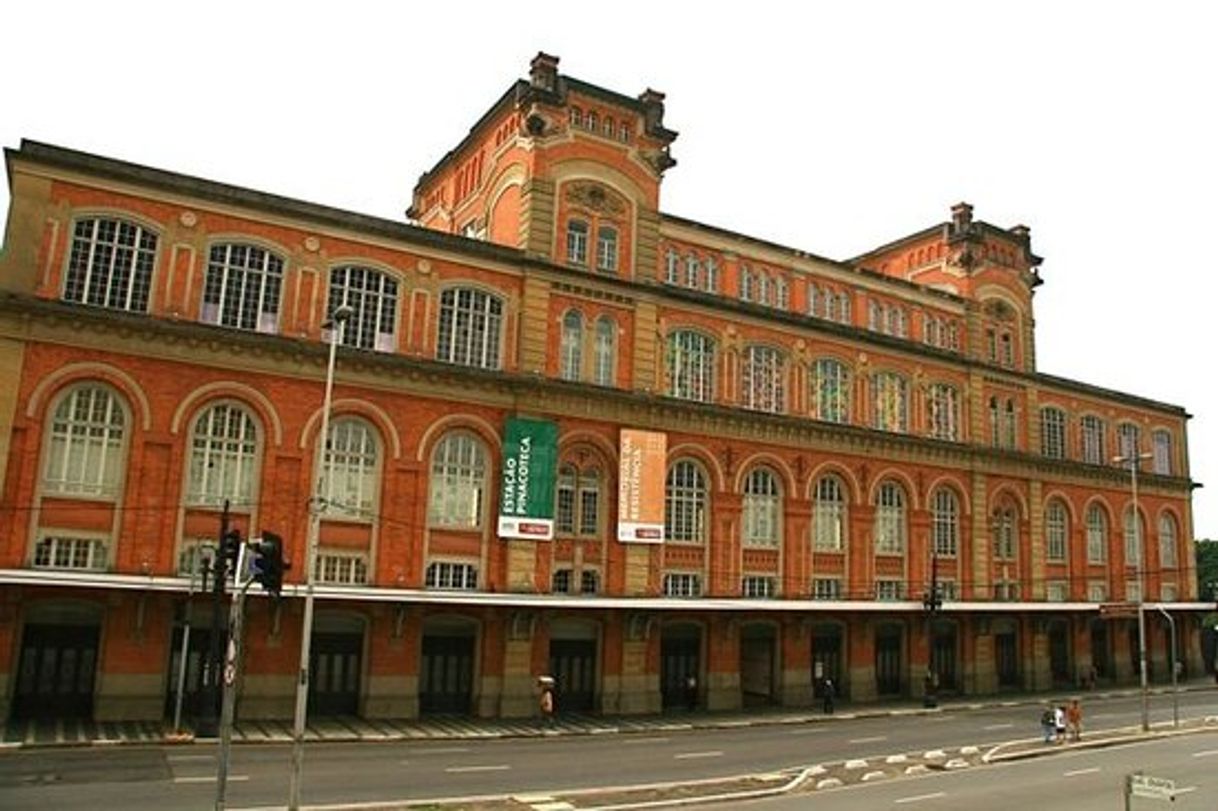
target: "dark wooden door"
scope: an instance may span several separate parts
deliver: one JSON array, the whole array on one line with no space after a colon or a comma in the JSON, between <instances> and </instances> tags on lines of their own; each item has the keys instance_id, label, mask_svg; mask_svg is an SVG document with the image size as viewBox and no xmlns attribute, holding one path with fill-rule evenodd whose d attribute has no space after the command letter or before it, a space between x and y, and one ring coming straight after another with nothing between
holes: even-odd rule
<instances>
[{"instance_id":1,"label":"dark wooden door","mask_svg":"<svg viewBox=\"0 0 1218 811\"><path fill-rule=\"evenodd\" d=\"M902 654L901 633L899 629L882 629L877 633L875 655L876 686L878 695L891 696L900 694L902 687L901 673L902 669Z\"/></svg>"},{"instance_id":2,"label":"dark wooden door","mask_svg":"<svg viewBox=\"0 0 1218 811\"><path fill-rule=\"evenodd\" d=\"M693 676L701 688L699 675L700 663L700 640L693 636L680 636L678 637L664 637L661 644L661 680L662 704L664 708L686 707L688 703L687 678Z\"/></svg>"},{"instance_id":3,"label":"dark wooden door","mask_svg":"<svg viewBox=\"0 0 1218 811\"><path fill-rule=\"evenodd\" d=\"M550 642L550 674L555 678L556 712L587 712L594 709L596 700L597 646L595 640L579 640L557 639Z\"/></svg>"},{"instance_id":4,"label":"dark wooden door","mask_svg":"<svg viewBox=\"0 0 1218 811\"><path fill-rule=\"evenodd\" d=\"M422 642L422 651L420 681L420 713L425 714L468 714L471 709L474 662L474 638L470 636L447 636L425 635Z\"/></svg>"},{"instance_id":5,"label":"dark wooden door","mask_svg":"<svg viewBox=\"0 0 1218 811\"><path fill-rule=\"evenodd\" d=\"M24 629L13 704L13 717L30 719L87 718L92 716L99 627L94 625L27 624Z\"/></svg>"},{"instance_id":6,"label":"dark wooden door","mask_svg":"<svg viewBox=\"0 0 1218 811\"><path fill-rule=\"evenodd\" d=\"M363 634L346 632L320 632L314 634L310 654L309 713L315 716L358 715L363 639Z\"/></svg>"}]
</instances>

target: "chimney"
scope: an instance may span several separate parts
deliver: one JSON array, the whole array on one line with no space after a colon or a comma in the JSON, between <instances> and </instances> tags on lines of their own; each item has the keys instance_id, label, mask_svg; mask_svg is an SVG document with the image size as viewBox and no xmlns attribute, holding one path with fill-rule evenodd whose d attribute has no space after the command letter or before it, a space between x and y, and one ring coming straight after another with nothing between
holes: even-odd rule
<instances>
[{"instance_id":1,"label":"chimney","mask_svg":"<svg viewBox=\"0 0 1218 811\"><path fill-rule=\"evenodd\" d=\"M960 234L968 231L973 221L973 206L965 202L960 202L951 207L952 223L952 231L956 234Z\"/></svg>"},{"instance_id":2,"label":"chimney","mask_svg":"<svg viewBox=\"0 0 1218 811\"><path fill-rule=\"evenodd\" d=\"M557 83L557 68L559 61L559 57L549 55L540 51L530 62L530 84L535 88L551 92L555 91Z\"/></svg>"}]
</instances>

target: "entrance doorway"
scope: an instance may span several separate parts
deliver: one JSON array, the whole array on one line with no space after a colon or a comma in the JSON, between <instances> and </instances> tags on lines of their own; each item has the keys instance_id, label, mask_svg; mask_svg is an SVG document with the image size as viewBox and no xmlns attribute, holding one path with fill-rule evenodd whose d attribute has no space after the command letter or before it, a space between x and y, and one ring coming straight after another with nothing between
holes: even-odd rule
<instances>
[{"instance_id":1,"label":"entrance doorway","mask_svg":"<svg viewBox=\"0 0 1218 811\"><path fill-rule=\"evenodd\" d=\"M1003 688L1019 688L1018 634L1014 628L1008 626L995 631L994 637L995 655L995 665L998 687Z\"/></svg>"},{"instance_id":2,"label":"entrance doorway","mask_svg":"<svg viewBox=\"0 0 1218 811\"><path fill-rule=\"evenodd\" d=\"M1069 638L1069 628L1067 622L1060 620L1050 621L1048 637L1051 679L1055 686L1069 686L1073 683L1070 661Z\"/></svg>"},{"instance_id":3,"label":"entrance doorway","mask_svg":"<svg viewBox=\"0 0 1218 811\"><path fill-rule=\"evenodd\" d=\"M945 620L937 620L932 624L933 642L931 653L931 668L938 680L938 689L953 691L959 689L956 623Z\"/></svg>"},{"instance_id":4,"label":"entrance doorway","mask_svg":"<svg viewBox=\"0 0 1218 811\"><path fill-rule=\"evenodd\" d=\"M701 627L693 624L679 624L665 627L662 632L661 645L661 695L663 708L687 707L690 702L686 684L689 677L695 678L700 694L694 699L695 703L700 700L701 690L700 668L701 658Z\"/></svg>"},{"instance_id":5,"label":"entrance doorway","mask_svg":"<svg viewBox=\"0 0 1218 811\"><path fill-rule=\"evenodd\" d=\"M901 626L893 625L884 625L876 628L875 664L876 684L877 694L881 696L893 696L900 695L902 691L902 642L903 630Z\"/></svg>"},{"instance_id":6,"label":"entrance doorway","mask_svg":"<svg viewBox=\"0 0 1218 811\"><path fill-rule=\"evenodd\" d=\"M835 688L835 694L839 697L846 697L848 690L843 678L843 653L844 647L842 626L831 623L825 623L812 626L812 680L814 697L819 698L823 696L823 679L831 679Z\"/></svg>"},{"instance_id":7,"label":"entrance doorway","mask_svg":"<svg viewBox=\"0 0 1218 811\"><path fill-rule=\"evenodd\" d=\"M422 640L419 687L419 708L422 715L449 714L467 714L471 713L475 660L475 630L473 624L462 621L438 621L425 624Z\"/></svg>"},{"instance_id":8,"label":"entrance doorway","mask_svg":"<svg viewBox=\"0 0 1218 811\"><path fill-rule=\"evenodd\" d=\"M549 674L555 678L556 708L559 712L591 712L596 710L598 669L598 628L595 624L576 620L557 620L550 624Z\"/></svg>"},{"instance_id":9,"label":"entrance doorway","mask_svg":"<svg viewBox=\"0 0 1218 811\"><path fill-rule=\"evenodd\" d=\"M35 720L91 717L93 713L94 690L100 632L100 611L93 607L70 604L55 604L36 607L28 613L24 627L12 703L13 718Z\"/></svg>"}]
</instances>

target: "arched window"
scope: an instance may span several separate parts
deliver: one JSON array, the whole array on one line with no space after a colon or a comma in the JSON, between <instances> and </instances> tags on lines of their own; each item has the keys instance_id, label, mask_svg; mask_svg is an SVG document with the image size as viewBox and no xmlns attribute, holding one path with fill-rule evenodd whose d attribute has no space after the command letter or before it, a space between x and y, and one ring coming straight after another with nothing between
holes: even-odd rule
<instances>
[{"instance_id":1,"label":"arched window","mask_svg":"<svg viewBox=\"0 0 1218 811\"><path fill-rule=\"evenodd\" d=\"M214 244L210 249L201 316L203 321L229 327L266 332L277 330L284 262L280 257L256 245L233 243Z\"/></svg>"},{"instance_id":2,"label":"arched window","mask_svg":"<svg viewBox=\"0 0 1218 811\"><path fill-rule=\"evenodd\" d=\"M852 323L852 313L851 298L849 292L842 292L838 293L838 320L842 323L847 325Z\"/></svg>"},{"instance_id":3,"label":"arched window","mask_svg":"<svg viewBox=\"0 0 1218 811\"><path fill-rule=\"evenodd\" d=\"M567 224L566 247L566 258L568 263L582 266L587 264L588 240L589 230L587 222L576 219L570 219Z\"/></svg>"},{"instance_id":4,"label":"arched window","mask_svg":"<svg viewBox=\"0 0 1218 811\"><path fill-rule=\"evenodd\" d=\"M1051 406L1041 408L1041 451L1044 456L1056 459L1063 459L1065 455L1065 412L1059 408Z\"/></svg>"},{"instance_id":5,"label":"arched window","mask_svg":"<svg viewBox=\"0 0 1218 811\"><path fill-rule=\"evenodd\" d=\"M908 385L904 377L892 372L879 372L874 374L872 379L873 397L873 426L878 430L907 433L909 408L908 395Z\"/></svg>"},{"instance_id":6,"label":"arched window","mask_svg":"<svg viewBox=\"0 0 1218 811\"><path fill-rule=\"evenodd\" d=\"M781 414L785 409L785 366L783 354L775 348L762 346L751 346L746 349L743 367L741 373L741 404L747 408Z\"/></svg>"},{"instance_id":7,"label":"arched window","mask_svg":"<svg viewBox=\"0 0 1218 811\"><path fill-rule=\"evenodd\" d=\"M1117 426L1118 450L1120 456L1130 459L1137 456L1140 450L1140 433L1139 428L1135 423L1125 422ZM1142 466L1139 460L1138 465L1140 470ZM1127 467L1129 462L1122 463Z\"/></svg>"},{"instance_id":8,"label":"arched window","mask_svg":"<svg viewBox=\"0 0 1218 811\"><path fill-rule=\"evenodd\" d=\"M1090 464L1105 464L1107 461L1105 457L1105 444L1104 440L1105 428L1104 421L1099 417L1092 415L1085 415L1080 419L1081 437L1081 448L1083 461Z\"/></svg>"},{"instance_id":9,"label":"arched window","mask_svg":"<svg viewBox=\"0 0 1218 811\"><path fill-rule=\"evenodd\" d=\"M1154 431L1152 435L1153 451L1153 472L1160 475L1172 475L1173 471L1172 460L1172 437L1169 431L1161 429Z\"/></svg>"},{"instance_id":10,"label":"arched window","mask_svg":"<svg viewBox=\"0 0 1218 811\"><path fill-rule=\"evenodd\" d=\"M1068 515L1065 506L1057 499L1050 501L1045 513L1046 556L1049 561L1065 561L1067 557Z\"/></svg>"},{"instance_id":11,"label":"arched window","mask_svg":"<svg viewBox=\"0 0 1218 811\"><path fill-rule=\"evenodd\" d=\"M781 493L775 476L770 469L759 467L751 470L745 481L743 508L744 544L750 546L775 547L779 545L782 504Z\"/></svg>"},{"instance_id":12,"label":"arched window","mask_svg":"<svg viewBox=\"0 0 1218 811\"><path fill-rule=\"evenodd\" d=\"M613 138L615 131L615 123L613 117L609 116L606 116L603 121L602 128L602 133L604 137Z\"/></svg>"},{"instance_id":13,"label":"arched window","mask_svg":"<svg viewBox=\"0 0 1218 811\"><path fill-rule=\"evenodd\" d=\"M753 301L755 297L754 286L754 277L752 271L746 266L741 266L740 270L739 295L741 300L747 302Z\"/></svg>"},{"instance_id":14,"label":"arched window","mask_svg":"<svg viewBox=\"0 0 1218 811\"><path fill-rule=\"evenodd\" d=\"M63 295L64 301L138 312L146 312L149 298L158 240L157 235L132 222L113 218L98 217L78 220L75 224Z\"/></svg>"},{"instance_id":15,"label":"arched window","mask_svg":"<svg viewBox=\"0 0 1218 811\"><path fill-rule=\"evenodd\" d=\"M930 436L937 439L955 441L959 440L959 393L955 386L945 383L937 383L931 385L928 391L927 405L928 411L928 425Z\"/></svg>"},{"instance_id":16,"label":"arched window","mask_svg":"<svg viewBox=\"0 0 1218 811\"><path fill-rule=\"evenodd\" d=\"M883 307L877 302L873 300L868 303L868 328L873 331L880 331L885 327Z\"/></svg>"},{"instance_id":17,"label":"arched window","mask_svg":"<svg viewBox=\"0 0 1218 811\"><path fill-rule=\"evenodd\" d=\"M691 330L676 330L668 336L667 356L668 394L676 398L709 402L713 400L715 388L715 343L712 338Z\"/></svg>"},{"instance_id":18,"label":"arched window","mask_svg":"<svg viewBox=\"0 0 1218 811\"><path fill-rule=\"evenodd\" d=\"M597 261L596 266L598 271L604 273L616 273L618 265L618 233L615 228L607 226L599 226L597 232Z\"/></svg>"},{"instance_id":19,"label":"arched window","mask_svg":"<svg viewBox=\"0 0 1218 811\"><path fill-rule=\"evenodd\" d=\"M1135 515L1132 505L1125 510L1123 518L1124 532L1124 540L1126 565L1132 565L1141 566L1143 561L1143 531L1141 515Z\"/></svg>"},{"instance_id":20,"label":"arched window","mask_svg":"<svg viewBox=\"0 0 1218 811\"><path fill-rule=\"evenodd\" d=\"M813 366L811 399L814 418L827 422L846 423L850 422L850 376L848 367L840 361L830 358L816 359Z\"/></svg>"},{"instance_id":21,"label":"arched window","mask_svg":"<svg viewBox=\"0 0 1218 811\"><path fill-rule=\"evenodd\" d=\"M1165 513L1159 517L1159 552L1161 569L1173 569L1179 566L1176 539L1177 535L1175 518L1169 514Z\"/></svg>"},{"instance_id":22,"label":"arched window","mask_svg":"<svg viewBox=\"0 0 1218 811\"><path fill-rule=\"evenodd\" d=\"M50 493L92 497L113 498L119 493L123 476L123 462L126 434L126 416L118 397L108 388L98 385L81 385L72 389L59 399L52 416L43 475L43 488Z\"/></svg>"},{"instance_id":23,"label":"arched window","mask_svg":"<svg viewBox=\"0 0 1218 811\"><path fill-rule=\"evenodd\" d=\"M775 280L775 308L786 311L790 309L790 301L789 284L784 278L780 277Z\"/></svg>"},{"instance_id":24,"label":"arched window","mask_svg":"<svg viewBox=\"0 0 1218 811\"><path fill-rule=\"evenodd\" d=\"M997 397L990 397L989 401L990 433L991 443L992 447L1000 447L1002 435L1001 426L1001 415L999 401Z\"/></svg>"},{"instance_id":25,"label":"arched window","mask_svg":"<svg viewBox=\"0 0 1218 811\"><path fill-rule=\"evenodd\" d=\"M669 471L666 482L665 539L670 542L703 543L705 539L708 495L705 477L698 465L690 460L680 460L673 464Z\"/></svg>"},{"instance_id":26,"label":"arched window","mask_svg":"<svg viewBox=\"0 0 1218 811\"><path fill-rule=\"evenodd\" d=\"M959 542L959 509L957 495L950 488L942 487L935 491L932 504L932 518L934 537L934 555L954 557L958 554Z\"/></svg>"},{"instance_id":27,"label":"arched window","mask_svg":"<svg viewBox=\"0 0 1218 811\"><path fill-rule=\"evenodd\" d=\"M932 346L939 346L941 342L940 335L940 322L936 317L927 315L924 318L923 338L925 343Z\"/></svg>"},{"instance_id":28,"label":"arched window","mask_svg":"<svg viewBox=\"0 0 1218 811\"><path fill-rule=\"evenodd\" d=\"M330 273L328 312L333 314L341 304L352 308L353 314L340 329L343 346L389 352L395 349L398 284L391 276L378 270L359 266L340 266L332 269Z\"/></svg>"},{"instance_id":29,"label":"arched window","mask_svg":"<svg viewBox=\"0 0 1218 811\"><path fill-rule=\"evenodd\" d=\"M695 255L691 254L685 258L685 286L691 289L699 289L701 286L701 263Z\"/></svg>"},{"instance_id":30,"label":"arched window","mask_svg":"<svg viewBox=\"0 0 1218 811\"><path fill-rule=\"evenodd\" d=\"M442 293L437 332L437 359L444 362L489 369L498 369L500 365L500 334L503 317L503 303L498 297L474 288L448 288Z\"/></svg>"},{"instance_id":31,"label":"arched window","mask_svg":"<svg viewBox=\"0 0 1218 811\"><path fill-rule=\"evenodd\" d=\"M1087 548L1088 562L1092 564L1102 564L1106 561L1108 525L1106 513L1099 505L1093 504L1088 509L1086 516Z\"/></svg>"},{"instance_id":32,"label":"arched window","mask_svg":"<svg viewBox=\"0 0 1218 811\"><path fill-rule=\"evenodd\" d=\"M998 507L992 516L993 552L995 560L1014 560L1018 551L1017 536L1017 520L1014 508L1009 506Z\"/></svg>"},{"instance_id":33,"label":"arched window","mask_svg":"<svg viewBox=\"0 0 1218 811\"><path fill-rule=\"evenodd\" d=\"M464 432L453 432L444 437L437 445L432 456L428 519L431 526L461 529L479 529L482 523L486 476L486 453L481 442L471 434Z\"/></svg>"},{"instance_id":34,"label":"arched window","mask_svg":"<svg viewBox=\"0 0 1218 811\"><path fill-rule=\"evenodd\" d=\"M1005 402L1003 428L1003 446L1008 449L1015 449L1017 445L1017 432L1016 411L1013 399L1007 399Z\"/></svg>"},{"instance_id":35,"label":"arched window","mask_svg":"<svg viewBox=\"0 0 1218 811\"><path fill-rule=\"evenodd\" d=\"M897 482L885 481L879 487L876 499L875 528L875 538L876 552L880 554L903 554L905 548L906 528L905 495L903 488Z\"/></svg>"},{"instance_id":36,"label":"arched window","mask_svg":"<svg viewBox=\"0 0 1218 811\"><path fill-rule=\"evenodd\" d=\"M588 469L581 472L574 464L567 464L560 469L557 484L556 534L565 535L578 535L592 537L599 535L600 499L600 473L595 469Z\"/></svg>"},{"instance_id":37,"label":"arched window","mask_svg":"<svg viewBox=\"0 0 1218 811\"><path fill-rule=\"evenodd\" d=\"M324 500L325 512L330 515L368 520L375 515L379 487L378 474L379 445L376 433L365 420L352 417L340 417L329 425L330 436L326 451L326 458L321 459L320 493Z\"/></svg>"},{"instance_id":38,"label":"arched window","mask_svg":"<svg viewBox=\"0 0 1218 811\"><path fill-rule=\"evenodd\" d=\"M679 278L679 258L677 252L670 248L666 254L666 272L665 279L666 283L673 285L678 284Z\"/></svg>"},{"instance_id":39,"label":"arched window","mask_svg":"<svg viewBox=\"0 0 1218 811\"><path fill-rule=\"evenodd\" d=\"M771 297L771 282L767 273L763 271L759 271L756 278L757 286L757 299L758 303L769 306L772 302Z\"/></svg>"},{"instance_id":40,"label":"arched window","mask_svg":"<svg viewBox=\"0 0 1218 811\"><path fill-rule=\"evenodd\" d=\"M713 293L718 292L719 284L719 267L714 257L708 257L705 261L706 274L705 275L705 291Z\"/></svg>"},{"instance_id":41,"label":"arched window","mask_svg":"<svg viewBox=\"0 0 1218 811\"><path fill-rule=\"evenodd\" d=\"M233 403L219 403L203 411L195 420L192 432L188 473L187 502L193 505L220 505L227 499L236 507L248 507L256 501L256 478L258 443L258 431L253 417L242 407Z\"/></svg>"},{"instance_id":42,"label":"arched window","mask_svg":"<svg viewBox=\"0 0 1218 811\"><path fill-rule=\"evenodd\" d=\"M570 310L563 316L560 346L560 376L566 380L579 380L581 376L582 363L583 319L581 313L577 310Z\"/></svg>"},{"instance_id":43,"label":"arched window","mask_svg":"<svg viewBox=\"0 0 1218 811\"><path fill-rule=\"evenodd\" d=\"M594 382L599 385L612 387L615 383L615 367L617 326L615 321L608 316L602 316L596 322L594 350Z\"/></svg>"},{"instance_id":44,"label":"arched window","mask_svg":"<svg viewBox=\"0 0 1218 811\"><path fill-rule=\"evenodd\" d=\"M594 133L598 132L599 122L598 114L594 111L588 111L585 118L585 125L588 130Z\"/></svg>"},{"instance_id":45,"label":"arched window","mask_svg":"<svg viewBox=\"0 0 1218 811\"><path fill-rule=\"evenodd\" d=\"M807 300L808 315L819 318L822 314L822 295L820 290L816 284L809 283L807 290Z\"/></svg>"},{"instance_id":46,"label":"arched window","mask_svg":"<svg viewBox=\"0 0 1218 811\"><path fill-rule=\"evenodd\" d=\"M824 476L817 481L814 498L814 543L816 549L830 551L841 551L844 547L846 527L846 502L843 494L844 490L840 481L833 476Z\"/></svg>"},{"instance_id":47,"label":"arched window","mask_svg":"<svg viewBox=\"0 0 1218 811\"><path fill-rule=\"evenodd\" d=\"M569 121L572 126L582 126L582 110L578 107L573 106L569 108Z\"/></svg>"}]
</instances>

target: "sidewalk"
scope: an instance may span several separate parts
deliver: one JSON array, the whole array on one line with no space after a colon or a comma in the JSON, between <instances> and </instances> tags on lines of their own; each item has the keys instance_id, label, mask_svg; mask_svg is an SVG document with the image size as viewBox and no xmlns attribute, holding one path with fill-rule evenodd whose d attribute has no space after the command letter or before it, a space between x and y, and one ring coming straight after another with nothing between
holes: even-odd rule
<instances>
[{"instance_id":1,"label":"sidewalk","mask_svg":"<svg viewBox=\"0 0 1218 811\"><path fill-rule=\"evenodd\" d=\"M945 699L933 710L914 700L860 704L839 703L838 712L827 716L813 708L762 708L728 712L676 712L659 715L614 717L568 714L560 715L555 727L543 727L537 719L489 719L450 717L415 720L370 720L351 717L325 718L309 722L305 740L328 742L478 739L520 737L645 733L747 726L835 722L853 719L977 710L989 707L1034 705L1063 698L1068 692L1043 693ZM95 722L87 720L62 720L54 721L10 721L4 726L0 749L57 746L153 745L194 742L193 733L176 734L165 724L154 722ZM247 721L236 724L233 740L239 743L284 743L292 740L291 721ZM1089 700L1139 694L1136 687L1082 693ZM1196 680L1180 686L1180 692L1215 689L1212 681ZM1149 693L1159 696L1170 693L1170 687L1154 687Z\"/></svg>"}]
</instances>

